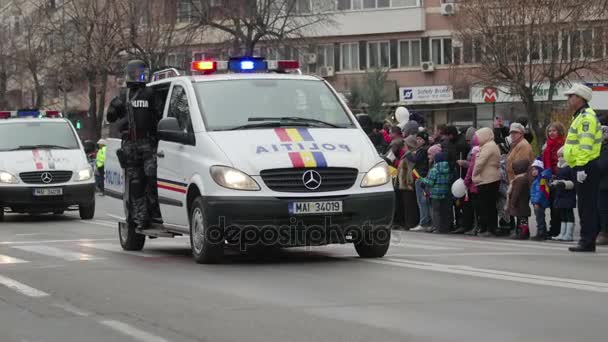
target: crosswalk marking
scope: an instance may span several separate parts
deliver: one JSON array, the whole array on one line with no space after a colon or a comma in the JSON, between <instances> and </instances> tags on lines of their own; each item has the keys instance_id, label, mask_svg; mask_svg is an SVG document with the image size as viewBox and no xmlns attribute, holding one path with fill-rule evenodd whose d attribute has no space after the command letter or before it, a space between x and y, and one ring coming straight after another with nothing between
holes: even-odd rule
<instances>
[{"instance_id":1,"label":"crosswalk marking","mask_svg":"<svg viewBox=\"0 0 608 342\"><path fill-rule=\"evenodd\" d=\"M104 243L81 243L80 246L102 250L108 251L116 253L124 254L142 257L149 258L153 257L157 257L168 256L160 253L147 252L141 251L142 252L132 251L126 251L122 249L120 245L116 244Z\"/></svg>"},{"instance_id":2,"label":"crosswalk marking","mask_svg":"<svg viewBox=\"0 0 608 342\"><path fill-rule=\"evenodd\" d=\"M0 264L10 264L27 263L28 261L12 257L5 255L0 255Z\"/></svg>"},{"instance_id":3,"label":"crosswalk marking","mask_svg":"<svg viewBox=\"0 0 608 342\"><path fill-rule=\"evenodd\" d=\"M27 296L32 297L44 297L49 296L49 294L34 288L10 278L0 275L0 285L3 285L20 293Z\"/></svg>"},{"instance_id":4,"label":"crosswalk marking","mask_svg":"<svg viewBox=\"0 0 608 342\"><path fill-rule=\"evenodd\" d=\"M25 245L21 246L11 246L14 248L33 253L54 257L62 259L68 261L85 261L103 259L103 258L96 257L85 253L75 252L63 249L48 246L40 245Z\"/></svg>"}]
</instances>

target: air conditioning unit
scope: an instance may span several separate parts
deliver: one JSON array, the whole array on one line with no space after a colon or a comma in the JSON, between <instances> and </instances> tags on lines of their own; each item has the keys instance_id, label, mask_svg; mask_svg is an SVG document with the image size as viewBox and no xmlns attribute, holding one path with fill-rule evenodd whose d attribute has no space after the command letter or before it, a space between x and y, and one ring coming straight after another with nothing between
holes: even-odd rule
<instances>
[{"instance_id":1,"label":"air conditioning unit","mask_svg":"<svg viewBox=\"0 0 608 342\"><path fill-rule=\"evenodd\" d=\"M309 53L304 55L304 61L305 63L310 65L311 64L316 64L317 62L317 54L313 53Z\"/></svg>"},{"instance_id":2,"label":"air conditioning unit","mask_svg":"<svg viewBox=\"0 0 608 342\"><path fill-rule=\"evenodd\" d=\"M427 62L422 62L421 67L421 71L427 73L434 72L435 69L434 66L433 62L429 62L431 61Z\"/></svg>"},{"instance_id":3,"label":"air conditioning unit","mask_svg":"<svg viewBox=\"0 0 608 342\"><path fill-rule=\"evenodd\" d=\"M444 16L451 16L455 14L456 6L456 4L452 3L442 3L441 6L441 14Z\"/></svg>"},{"instance_id":4,"label":"air conditioning unit","mask_svg":"<svg viewBox=\"0 0 608 342\"><path fill-rule=\"evenodd\" d=\"M330 77L334 76L335 73L334 68L333 66L324 66L319 68L319 75L322 77Z\"/></svg>"}]
</instances>

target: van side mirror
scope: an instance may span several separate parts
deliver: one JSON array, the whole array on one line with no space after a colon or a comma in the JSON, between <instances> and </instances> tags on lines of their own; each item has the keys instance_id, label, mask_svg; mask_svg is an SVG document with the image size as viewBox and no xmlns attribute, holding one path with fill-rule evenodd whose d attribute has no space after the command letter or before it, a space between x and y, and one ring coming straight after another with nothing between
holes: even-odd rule
<instances>
[{"instance_id":1,"label":"van side mirror","mask_svg":"<svg viewBox=\"0 0 608 342\"><path fill-rule=\"evenodd\" d=\"M159 122L157 131L159 140L178 143L188 145L195 145L195 139L193 133L186 132L181 128L177 119L178 118L170 117L163 119Z\"/></svg>"}]
</instances>

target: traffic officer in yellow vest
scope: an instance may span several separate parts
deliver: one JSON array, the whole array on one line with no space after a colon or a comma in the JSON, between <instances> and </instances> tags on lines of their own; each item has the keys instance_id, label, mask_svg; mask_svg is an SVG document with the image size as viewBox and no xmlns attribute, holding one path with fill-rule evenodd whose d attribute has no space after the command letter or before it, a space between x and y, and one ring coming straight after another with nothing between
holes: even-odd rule
<instances>
[{"instance_id":1,"label":"traffic officer in yellow vest","mask_svg":"<svg viewBox=\"0 0 608 342\"><path fill-rule=\"evenodd\" d=\"M97 144L99 148L96 156L97 180L97 184L102 196L104 193L105 172L106 150L106 143L105 139L100 139Z\"/></svg>"},{"instance_id":2,"label":"traffic officer in yellow vest","mask_svg":"<svg viewBox=\"0 0 608 342\"><path fill-rule=\"evenodd\" d=\"M572 88L565 93L568 98L568 109L575 114L568 133L564 149L564 158L570 167L575 170L577 179L576 187L581 230L578 246L568 249L573 252L595 252L596 247L595 243L600 227L599 214L597 205L598 201L600 177L598 163L602 141L602 128L596 113L589 106L592 96L592 89L582 84L574 84Z\"/></svg>"}]
</instances>

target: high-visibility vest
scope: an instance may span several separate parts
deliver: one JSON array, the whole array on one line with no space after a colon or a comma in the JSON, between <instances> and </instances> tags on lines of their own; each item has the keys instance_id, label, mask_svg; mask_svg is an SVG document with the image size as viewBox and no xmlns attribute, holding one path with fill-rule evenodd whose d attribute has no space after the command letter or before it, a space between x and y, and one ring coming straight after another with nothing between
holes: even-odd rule
<instances>
[{"instance_id":1,"label":"high-visibility vest","mask_svg":"<svg viewBox=\"0 0 608 342\"><path fill-rule=\"evenodd\" d=\"M104 167L106 158L106 146L104 146L98 150L96 158L96 164L97 168L99 168Z\"/></svg>"},{"instance_id":2,"label":"high-visibility vest","mask_svg":"<svg viewBox=\"0 0 608 342\"><path fill-rule=\"evenodd\" d=\"M570 167L586 166L589 162L599 158L601 149L602 139L602 128L600 123L594 110L590 108L585 108L576 116L571 125L569 130L564 148L564 158Z\"/></svg>"}]
</instances>

